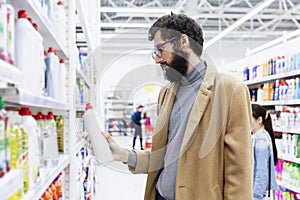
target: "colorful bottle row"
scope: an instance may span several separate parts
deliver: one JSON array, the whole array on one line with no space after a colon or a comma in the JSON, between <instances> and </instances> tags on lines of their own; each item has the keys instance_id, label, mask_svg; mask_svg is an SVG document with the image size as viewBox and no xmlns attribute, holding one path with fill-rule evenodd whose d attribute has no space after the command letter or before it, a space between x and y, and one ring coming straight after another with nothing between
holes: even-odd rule
<instances>
[{"instance_id":1,"label":"colorful bottle row","mask_svg":"<svg viewBox=\"0 0 300 200\"><path fill-rule=\"evenodd\" d=\"M277 148L278 153L279 155L294 159L295 158L300 158L300 135L296 134L294 134L282 133L282 139L277 139L275 140Z\"/></svg>"},{"instance_id":2,"label":"colorful bottle row","mask_svg":"<svg viewBox=\"0 0 300 200\"><path fill-rule=\"evenodd\" d=\"M46 190L43 195L42 194L41 200L63 200L64 182L64 175L63 173L59 173L61 174L57 177L55 179Z\"/></svg>"},{"instance_id":3,"label":"colorful bottle row","mask_svg":"<svg viewBox=\"0 0 300 200\"><path fill-rule=\"evenodd\" d=\"M280 188L280 189L274 192L275 200L299 200L300 198L300 194L290 190L282 188Z\"/></svg>"},{"instance_id":4,"label":"colorful bottle row","mask_svg":"<svg viewBox=\"0 0 300 200\"><path fill-rule=\"evenodd\" d=\"M269 110L270 115L272 119L273 128L293 129L298 130L300 131L299 126L300 128L300 108L298 107L278 106L277 107L276 105L275 110Z\"/></svg>"},{"instance_id":5,"label":"colorful bottle row","mask_svg":"<svg viewBox=\"0 0 300 200\"><path fill-rule=\"evenodd\" d=\"M300 188L300 165L296 163L292 163L287 161L279 160L275 168L276 179L281 183L287 187L292 187L297 189L298 191Z\"/></svg>"},{"instance_id":6,"label":"colorful bottle row","mask_svg":"<svg viewBox=\"0 0 300 200\"><path fill-rule=\"evenodd\" d=\"M254 66L250 69L249 67L245 67L243 73L243 77L244 81L253 80L260 80L264 77L266 77L272 75L280 74L300 69L300 53L296 53L291 56L290 55L282 56L274 56L276 57L270 59L259 65Z\"/></svg>"},{"instance_id":7,"label":"colorful bottle row","mask_svg":"<svg viewBox=\"0 0 300 200\"><path fill-rule=\"evenodd\" d=\"M255 88L249 88L249 90L251 97L251 101L260 103L268 101L286 101L291 100L300 99L300 82L299 77L298 77L294 79L280 80L276 80L274 84L274 82L262 84L258 84Z\"/></svg>"}]
</instances>

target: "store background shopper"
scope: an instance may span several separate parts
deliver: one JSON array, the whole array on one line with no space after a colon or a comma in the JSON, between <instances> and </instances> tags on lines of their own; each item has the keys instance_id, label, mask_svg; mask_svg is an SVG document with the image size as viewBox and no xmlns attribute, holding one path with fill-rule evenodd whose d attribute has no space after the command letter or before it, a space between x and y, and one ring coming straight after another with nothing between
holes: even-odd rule
<instances>
[{"instance_id":1,"label":"store background shopper","mask_svg":"<svg viewBox=\"0 0 300 200\"><path fill-rule=\"evenodd\" d=\"M152 26L149 31L149 40L154 40L155 49L152 53L156 63L160 65L170 83L160 91L157 110L158 116L153 136L151 152L134 150L130 151L119 146L108 134L104 133L110 145L115 160L127 162L132 173L148 173L145 195L145 200L164 199L178 200L191 199L235 199L252 200L253 174L253 155L250 130L251 111L249 94L246 86L237 79L227 74L220 74L213 65L208 64L201 58L204 40L201 27L191 18L183 14L171 14L159 18Z\"/></svg>"},{"instance_id":2,"label":"store background shopper","mask_svg":"<svg viewBox=\"0 0 300 200\"><path fill-rule=\"evenodd\" d=\"M142 129L141 124L143 108L145 108L141 105L140 104L137 108L136 112L132 115L131 119L133 123L134 129L134 134L132 148L135 149L135 146L137 137L139 137L140 141L141 150L144 150L143 144L142 133Z\"/></svg>"},{"instance_id":3,"label":"store background shopper","mask_svg":"<svg viewBox=\"0 0 300 200\"><path fill-rule=\"evenodd\" d=\"M278 160L277 155L277 149L275 143L275 138L274 133L272 127L272 123L270 115L263 107L257 104L252 104L252 134L254 154L254 175L253 198L256 200L260 200L265 198L268 194L269 190L276 190L277 186L275 176L275 166Z\"/></svg>"}]
</instances>

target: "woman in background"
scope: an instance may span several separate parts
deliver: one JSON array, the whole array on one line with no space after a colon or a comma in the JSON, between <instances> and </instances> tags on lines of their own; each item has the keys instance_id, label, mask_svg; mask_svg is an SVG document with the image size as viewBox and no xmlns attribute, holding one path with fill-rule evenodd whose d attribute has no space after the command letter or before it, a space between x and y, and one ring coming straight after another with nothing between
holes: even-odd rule
<instances>
[{"instance_id":1,"label":"woman in background","mask_svg":"<svg viewBox=\"0 0 300 200\"><path fill-rule=\"evenodd\" d=\"M254 153L254 163L253 198L256 200L261 200L270 195L266 191L275 190L277 187L275 176L275 170L274 166L276 165L278 159L277 156L277 149L275 143L275 138L274 133L272 127L272 123L270 115L263 107L257 104L252 104L252 137Z\"/></svg>"}]
</instances>

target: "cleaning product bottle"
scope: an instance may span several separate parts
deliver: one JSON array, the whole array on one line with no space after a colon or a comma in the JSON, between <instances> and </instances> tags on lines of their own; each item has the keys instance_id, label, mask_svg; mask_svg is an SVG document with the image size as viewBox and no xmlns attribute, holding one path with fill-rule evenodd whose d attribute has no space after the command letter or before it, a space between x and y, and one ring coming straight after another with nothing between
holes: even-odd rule
<instances>
[{"instance_id":1,"label":"cleaning product bottle","mask_svg":"<svg viewBox=\"0 0 300 200\"><path fill-rule=\"evenodd\" d=\"M44 166L43 151L43 143L42 130L44 126L43 120L43 116L41 112L40 112L34 117L37 123L38 131L38 150L40 165L41 167Z\"/></svg>"},{"instance_id":2,"label":"cleaning product bottle","mask_svg":"<svg viewBox=\"0 0 300 200\"><path fill-rule=\"evenodd\" d=\"M5 175L7 166L6 165L6 161L5 144L5 128L7 125L7 116L6 112L4 108L5 108L5 104L2 100L2 98L0 95L0 178L1 178Z\"/></svg>"},{"instance_id":3,"label":"cleaning product bottle","mask_svg":"<svg viewBox=\"0 0 300 200\"><path fill-rule=\"evenodd\" d=\"M59 58L56 50L54 50L54 66L53 64L54 68L53 85L53 90L54 94L53 97L58 100L60 99L60 96L61 86L59 82L59 72L60 74L59 65Z\"/></svg>"},{"instance_id":4,"label":"cleaning product bottle","mask_svg":"<svg viewBox=\"0 0 300 200\"><path fill-rule=\"evenodd\" d=\"M22 79L21 84L22 88L26 90L34 93L33 88L32 88L35 83L34 80L36 80L35 73L33 66L35 66L34 59L31 58L35 55L32 55L33 51L28 51L28 47L30 47L34 44L34 40L33 35L34 29L32 25L29 21L25 10L20 10L18 13L18 18L16 22L15 29L16 43L15 41L16 61L16 66L21 70L22 74ZM27 81L30 80L32 81Z\"/></svg>"},{"instance_id":5,"label":"cleaning product bottle","mask_svg":"<svg viewBox=\"0 0 300 200\"><path fill-rule=\"evenodd\" d=\"M10 64L14 64L15 62L15 21L14 17L15 13L14 9L10 4L10 0L6 0L7 10L7 50L8 54L7 59Z\"/></svg>"},{"instance_id":6,"label":"cleaning product bottle","mask_svg":"<svg viewBox=\"0 0 300 200\"><path fill-rule=\"evenodd\" d=\"M260 84L258 84L257 87L258 88L257 93L257 103L261 104L263 102L264 98L264 92Z\"/></svg>"},{"instance_id":7,"label":"cleaning product bottle","mask_svg":"<svg viewBox=\"0 0 300 200\"><path fill-rule=\"evenodd\" d=\"M50 111L47 115L45 120L44 121L44 128L42 133L43 137L43 145L44 149L43 150L44 156L43 156L46 161L46 165L52 167L57 165L58 163L58 144L57 140L56 125L53 116L51 112Z\"/></svg>"},{"instance_id":8,"label":"cleaning product bottle","mask_svg":"<svg viewBox=\"0 0 300 200\"><path fill-rule=\"evenodd\" d=\"M4 0L0 0L0 59L5 60L7 59L7 10L6 1Z\"/></svg>"},{"instance_id":9,"label":"cleaning product bottle","mask_svg":"<svg viewBox=\"0 0 300 200\"><path fill-rule=\"evenodd\" d=\"M63 59L61 59L60 61L59 70L59 74L58 72L59 77L60 93L60 100L64 102L68 101L67 100L67 91L66 84L67 86L66 80L66 76L67 72L66 71L66 67Z\"/></svg>"},{"instance_id":10,"label":"cleaning product bottle","mask_svg":"<svg viewBox=\"0 0 300 200\"><path fill-rule=\"evenodd\" d=\"M19 113L21 117L21 124L23 125L24 129L27 133L28 137L28 152L29 172L29 189L31 189L36 184L39 172L40 164L39 158L39 154L38 149L39 151L38 138L38 126L36 121L33 117L29 109L30 108L24 107L20 109Z\"/></svg>"},{"instance_id":11,"label":"cleaning product bottle","mask_svg":"<svg viewBox=\"0 0 300 200\"><path fill-rule=\"evenodd\" d=\"M56 21L59 34L59 35L61 38L64 45L66 42L66 24L67 22L66 17L66 13L64 5L62 1L58 1L57 4L57 14Z\"/></svg>"},{"instance_id":12,"label":"cleaning product bottle","mask_svg":"<svg viewBox=\"0 0 300 200\"><path fill-rule=\"evenodd\" d=\"M34 40L33 46L34 52L35 62L34 69L36 74L35 76L36 78L34 87L36 92L35 94L38 96L42 95L43 94L43 90L45 86L44 71L44 65L45 67L44 60L44 53L43 42L43 38L38 31L38 25L34 23L33 22L34 32L33 30L34 36L33 34Z\"/></svg>"},{"instance_id":13,"label":"cleaning product bottle","mask_svg":"<svg viewBox=\"0 0 300 200\"><path fill-rule=\"evenodd\" d=\"M86 129L91 140L92 145L95 153L96 160L98 164L109 164L113 162L113 158L108 144L106 140L102 134L101 135L101 130L103 130L103 127L101 127L101 124L103 125L103 123L101 123L100 118L98 117L97 113L92 107L89 103L86 106L86 111L83 117Z\"/></svg>"},{"instance_id":14,"label":"cleaning product bottle","mask_svg":"<svg viewBox=\"0 0 300 200\"><path fill-rule=\"evenodd\" d=\"M58 146L59 152L64 152L64 121L62 117L61 116L57 116L55 117L56 125L57 134Z\"/></svg>"},{"instance_id":15,"label":"cleaning product bottle","mask_svg":"<svg viewBox=\"0 0 300 200\"><path fill-rule=\"evenodd\" d=\"M51 47L50 47L47 52L46 65L46 74L47 72L46 79L47 77L46 86L46 90L48 91L48 95L51 97L54 97L54 85L55 67L55 58L54 49Z\"/></svg>"}]
</instances>

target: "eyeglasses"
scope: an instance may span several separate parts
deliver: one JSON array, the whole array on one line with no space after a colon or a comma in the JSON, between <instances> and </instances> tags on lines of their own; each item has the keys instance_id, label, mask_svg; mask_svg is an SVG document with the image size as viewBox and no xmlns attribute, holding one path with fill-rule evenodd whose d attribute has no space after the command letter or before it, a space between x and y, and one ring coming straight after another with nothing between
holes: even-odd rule
<instances>
[{"instance_id":1,"label":"eyeglasses","mask_svg":"<svg viewBox=\"0 0 300 200\"><path fill-rule=\"evenodd\" d=\"M152 52L152 57L155 61L156 57L157 57L161 58L162 56L162 47L168 43L173 41L175 40L177 36L175 36L171 38L162 43L158 44Z\"/></svg>"}]
</instances>

